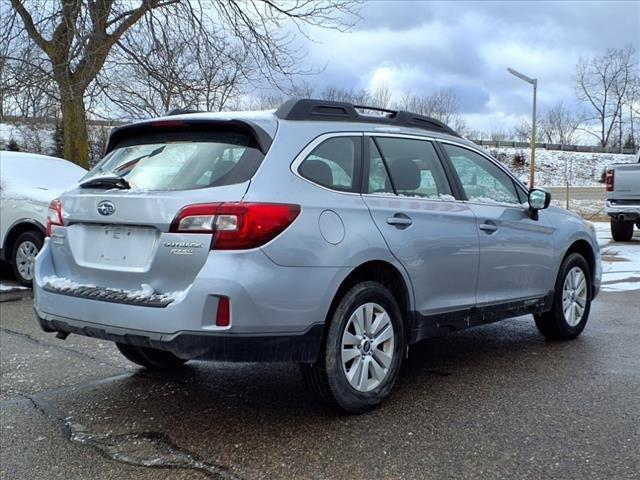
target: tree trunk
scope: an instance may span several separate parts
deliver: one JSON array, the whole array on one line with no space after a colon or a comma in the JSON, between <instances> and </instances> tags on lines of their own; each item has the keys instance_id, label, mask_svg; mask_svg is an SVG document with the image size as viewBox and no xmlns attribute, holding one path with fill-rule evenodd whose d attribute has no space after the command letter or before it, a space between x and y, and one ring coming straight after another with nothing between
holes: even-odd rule
<instances>
[{"instance_id":1,"label":"tree trunk","mask_svg":"<svg viewBox=\"0 0 640 480\"><path fill-rule=\"evenodd\" d=\"M90 168L89 150L89 146L85 107L82 93L76 92L70 95L63 95L61 103L64 145L63 151L64 158L88 169Z\"/></svg>"}]
</instances>

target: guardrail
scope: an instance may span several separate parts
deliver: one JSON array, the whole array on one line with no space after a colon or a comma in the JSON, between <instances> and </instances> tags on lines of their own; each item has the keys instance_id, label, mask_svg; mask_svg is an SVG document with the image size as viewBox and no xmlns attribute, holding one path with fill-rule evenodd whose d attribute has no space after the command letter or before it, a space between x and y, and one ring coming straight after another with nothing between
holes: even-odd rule
<instances>
[{"instance_id":1,"label":"guardrail","mask_svg":"<svg viewBox=\"0 0 640 480\"><path fill-rule=\"evenodd\" d=\"M605 153L628 154L632 155L636 154L636 150L631 148L623 148L622 150L618 147L585 146L583 145L567 145L547 143L536 143L536 148L552 150L575 152L598 153ZM498 148L503 147L530 149L530 142L508 141L480 140L468 139L471 141L481 146Z\"/></svg>"}]
</instances>

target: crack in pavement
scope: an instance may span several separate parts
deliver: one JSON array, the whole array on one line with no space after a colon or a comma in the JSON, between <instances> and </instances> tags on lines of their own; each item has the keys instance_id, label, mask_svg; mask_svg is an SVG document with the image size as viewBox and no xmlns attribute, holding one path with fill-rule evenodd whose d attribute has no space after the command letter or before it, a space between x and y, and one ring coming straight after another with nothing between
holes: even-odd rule
<instances>
[{"instance_id":1,"label":"crack in pavement","mask_svg":"<svg viewBox=\"0 0 640 480\"><path fill-rule=\"evenodd\" d=\"M25 333L12 330L4 327L0 327L0 332L10 334L37 345L62 351L86 360L88 359L92 361L120 369L124 371L128 370L127 368L108 361L101 360L89 354L67 347L45 342L30 335Z\"/></svg>"},{"instance_id":2,"label":"crack in pavement","mask_svg":"<svg viewBox=\"0 0 640 480\"><path fill-rule=\"evenodd\" d=\"M60 414L53 405L42 399L37 400L32 396L21 393L18 395L29 402L40 414L60 427L63 437L68 441L93 448L107 459L132 466L148 468L190 470L198 471L216 480L243 480L243 478L229 471L227 467L203 461L195 454L172 443L166 435L156 432L132 432L123 434L105 433L92 433L83 425L73 422L71 417L66 417Z\"/></svg>"},{"instance_id":3,"label":"crack in pavement","mask_svg":"<svg viewBox=\"0 0 640 480\"><path fill-rule=\"evenodd\" d=\"M123 434L103 433L90 433L84 426L67 420L66 424L70 431L70 441L90 446L98 450L108 458L130 465L151 468L180 469L189 469L199 471L214 479L229 480L240 480L241 478L231 472L225 467L203 461L192 453L173 444L165 435L155 432L135 432Z\"/></svg>"}]
</instances>

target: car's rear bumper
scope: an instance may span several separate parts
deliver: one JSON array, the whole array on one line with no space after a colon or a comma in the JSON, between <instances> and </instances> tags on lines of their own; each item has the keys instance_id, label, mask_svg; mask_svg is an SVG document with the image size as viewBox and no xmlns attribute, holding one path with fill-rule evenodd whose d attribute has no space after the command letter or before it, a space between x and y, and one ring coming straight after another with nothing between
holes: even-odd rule
<instances>
[{"instance_id":1,"label":"car's rear bumper","mask_svg":"<svg viewBox=\"0 0 640 480\"><path fill-rule=\"evenodd\" d=\"M635 221L640 220L640 200L623 200L607 199L605 206L605 213L610 216L616 218L620 215L624 215L626 220Z\"/></svg>"},{"instance_id":2,"label":"car's rear bumper","mask_svg":"<svg viewBox=\"0 0 640 480\"><path fill-rule=\"evenodd\" d=\"M48 332L58 332L81 335L120 343L169 351L181 358L207 360L242 362L314 362L317 357L324 330L323 324L314 324L301 334L263 335L237 335L183 331L172 334L164 334L112 327L45 314L36 311L38 321L42 329Z\"/></svg>"},{"instance_id":3,"label":"car's rear bumper","mask_svg":"<svg viewBox=\"0 0 640 480\"><path fill-rule=\"evenodd\" d=\"M316 358L327 313L338 287L348 272L349 268L307 268L283 267L274 263L260 250L241 252L212 252L184 296L166 306L133 304L110 294L103 298L90 298L86 295L52 290L44 278L57 274L48 241L36 261L36 272L34 280L34 307L42 327L47 330L78 334L126 343L141 344L172 351L183 358L201 358L242 361L256 360L309 361ZM216 326L216 315L219 297L228 297L230 305L230 326ZM90 295L92 289L86 288Z\"/></svg>"}]
</instances>

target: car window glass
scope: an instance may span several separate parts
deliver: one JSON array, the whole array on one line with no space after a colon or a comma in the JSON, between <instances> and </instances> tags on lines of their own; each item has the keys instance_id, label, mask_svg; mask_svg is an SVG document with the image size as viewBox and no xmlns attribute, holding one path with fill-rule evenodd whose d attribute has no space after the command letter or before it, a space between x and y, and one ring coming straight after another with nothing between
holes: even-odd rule
<instances>
[{"instance_id":1,"label":"car window glass","mask_svg":"<svg viewBox=\"0 0 640 480\"><path fill-rule=\"evenodd\" d=\"M369 169L367 193L382 193L395 194L392 187L387 170L380 153L373 139L369 137L367 140L369 144Z\"/></svg>"},{"instance_id":2,"label":"car window glass","mask_svg":"<svg viewBox=\"0 0 640 480\"><path fill-rule=\"evenodd\" d=\"M483 156L467 149L448 144L442 145L449 156L462 184L464 190L469 201L484 203L496 203L521 204L511 177Z\"/></svg>"},{"instance_id":3,"label":"car window glass","mask_svg":"<svg viewBox=\"0 0 640 480\"><path fill-rule=\"evenodd\" d=\"M245 182L253 176L265 155L258 149L253 137L241 133L186 131L177 130L160 133L153 132L137 136L128 137L116 145L94 168L85 179L103 175L117 175L125 178L132 188L156 191L171 190L186 190L235 184Z\"/></svg>"},{"instance_id":4,"label":"car window glass","mask_svg":"<svg viewBox=\"0 0 640 480\"><path fill-rule=\"evenodd\" d=\"M428 198L439 198L452 199L451 190L442 166L432 143L428 141L404 138L378 137L375 140L382 158L386 165L390 175L392 186L398 195L423 197Z\"/></svg>"},{"instance_id":5,"label":"car window glass","mask_svg":"<svg viewBox=\"0 0 640 480\"><path fill-rule=\"evenodd\" d=\"M355 169L358 147L361 141L359 137L334 137L323 142L312 151L299 166L298 171L303 177L313 182L328 188L343 191L355 191Z\"/></svg>"}]
</instances>

